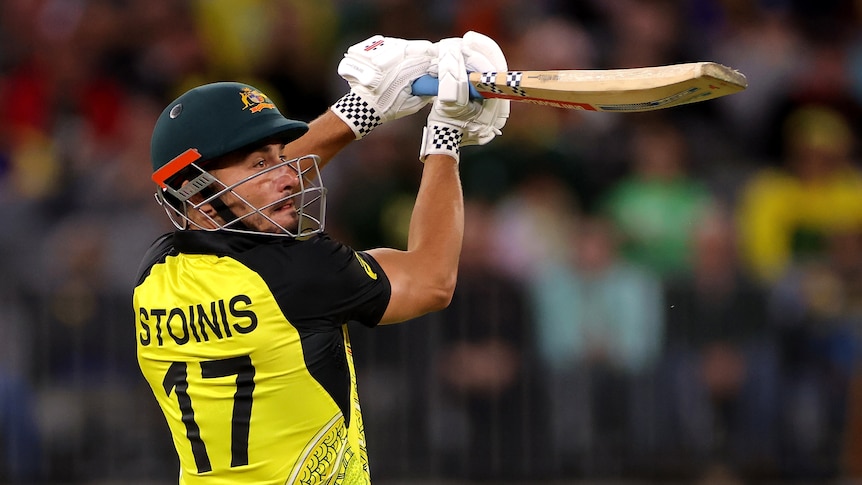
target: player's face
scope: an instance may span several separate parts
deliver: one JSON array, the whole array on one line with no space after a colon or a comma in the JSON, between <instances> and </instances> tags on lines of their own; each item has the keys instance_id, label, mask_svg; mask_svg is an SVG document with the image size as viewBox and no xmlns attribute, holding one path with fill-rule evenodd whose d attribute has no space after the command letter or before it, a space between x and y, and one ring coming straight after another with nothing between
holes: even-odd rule
<instances>
[{"instance_id":1,"label":"player's face","mask_svg":"<svg viewBox=\"0 0 862 485\"><path fill-rule=\"evenodd\" d=\"M285 145L273 143L264 146L258 150L232 161L224 166L211 170L212 174L227 186L237 185L229 192L221 196L228 208L252 230L263 232L282 232L280 226L290 231L295 231L298 225L298 217L295 199L280 200L299 191L300 184L296 164L290 163L273 169L286 161L280 156ZM257 207L261 213L254 213Z\"/></svg>"}]
</instances>

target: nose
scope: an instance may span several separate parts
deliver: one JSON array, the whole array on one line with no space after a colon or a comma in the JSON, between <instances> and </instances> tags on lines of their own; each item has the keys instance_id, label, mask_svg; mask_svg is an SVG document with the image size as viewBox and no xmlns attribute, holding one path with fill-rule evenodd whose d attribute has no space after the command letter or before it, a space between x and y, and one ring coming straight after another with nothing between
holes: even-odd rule
<instances>
[{"instance_id":1,"label":"nose","mask_svg":"<svg viewBox=\"0 0 862 485\"><path fill-rule=\"evenodd\" d=\"M274 182L279 190L291 192L297 188L299 184L299 174L296 166L296 162L285 162L275 171L274 178Z\"/></svg>"}]
</instances>

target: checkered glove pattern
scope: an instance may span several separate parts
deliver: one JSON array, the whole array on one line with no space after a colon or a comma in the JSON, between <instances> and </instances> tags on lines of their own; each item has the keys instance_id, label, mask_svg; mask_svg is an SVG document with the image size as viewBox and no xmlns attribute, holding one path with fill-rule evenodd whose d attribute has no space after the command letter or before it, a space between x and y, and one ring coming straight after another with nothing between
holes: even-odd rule
<instances>
[{"instance_id":1,"label":"checkered glove pattern","mask_svg":"<svg viewBox=\"0 0 862 485\"><path fill-rule=\"evenodd\" d=\"M361 139L369 133L375 128L383 123L382 119L371 104L363 99L360 95L354 92L349 92L337 101L331 108L341 119L351 127L357 139Z\"/></svg>"},{"instance_id":2,"label":"checkered glove pattern","mask_svg":"<svg viewBox=\"0 0 862 485\"><path fill-rule=\"evenodd\" d=\"M376 35L350 47L339 64L338 73L350 85L350 91L329 108L352 129L357 139L367 136L372 130L383 123L415 113L429 103L432 98L413 95L411 90L413 81L429 72L430 64L438 57L435 45L426 40L408 40Z\"/></svg>"},{"instance_id":3,"label":"checkered glove pattern","mask_svg":"<svg viewBox=\"0 0 862 485\"><path fill-rule=\"evenodd\" d=\"M427 156L433 154L440 154L450 156L459 162L460 157L460 148L463 136L463 131L456 127L436 124L427 126L423 129L423 134L420 152L420 160L424 161Z\"/></svg>"}]
</instances>

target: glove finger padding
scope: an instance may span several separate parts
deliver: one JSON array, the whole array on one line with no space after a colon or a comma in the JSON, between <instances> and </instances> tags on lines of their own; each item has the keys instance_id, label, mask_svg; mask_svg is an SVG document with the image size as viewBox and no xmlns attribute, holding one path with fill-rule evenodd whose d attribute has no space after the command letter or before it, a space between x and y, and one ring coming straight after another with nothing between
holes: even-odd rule
<instances>
[{"instance_id":1,"label":"glove finger padding","mask_svg":"<svg viewBox=\"0 0 862 485\"><path fill-rule=\"evenodd\" d=\"M420 149L420 160L424 161L427 156L433 154L447 155L459 160L460 148L468 120L477 117L482 110L481 102L469 100L469 79L461 47L462 38L442 39L438 44L438 55L435 68L438 79L438 93L428 117L428 121L423 133L422 143Z\"/></svg>"},{"instance_id":2,"label":"glove finger padding","mask_svg":"<svg viewBox=\"0 0 862 485\"><path fill-rule=\"evenodd\" d=\"M428 72L432 63L437 57L437 47L428 40L408 40L376 35L350 47L338 67L338 74L348 82L351 91L332 106L332 111L351 127L358 139L363 137L380 124L415 113L430 102L431 98L412 95L412 82Z\"/></svg>"},{"instance_id":3,"label":"glove finger padding","mask_svg":"<svg viewBox=\"0 0 862 485\"><path fill-rule=\"evenodd\" d=\"M462 49L462 38L449 38L439 41L438 46L437 68L438 86L437 99L443 102L464 106L469 102L469 79Z\"/></svg>"},{"instance_id":4,"label":"glove finger padding","mask_svg":"<svg viewBox=\"0 0 862 485\"><path fill-rule=\"evenodd\" d=\"M462 50L466 67L469 71L480 72L504 72L508 70L507 62L503 53L498 44L491 38L474 31L469 31L463 36L462 45ZM502 99L486 99L483 104L483 108L476 119L471 120L465 130L462 146L475 145L484 145L500 134L507 121L510 111L510 101Z\"/></svg>"},{"instance_id":5,"label":"glove finger padding","mask_svg":"<svg viewBox=\"0 0 862 485\"><path fill-rule=\"evenodd\" d=\"M469 31L463 35L462 46L465 62L469 69L472 65L474 71L480 71L480 64L482 67L481 72L485 72L484 69L489 69L499 72L508 70L507 61L499 45L491 38L483 34L473 31Z\"/></svg>"}]
</instances>

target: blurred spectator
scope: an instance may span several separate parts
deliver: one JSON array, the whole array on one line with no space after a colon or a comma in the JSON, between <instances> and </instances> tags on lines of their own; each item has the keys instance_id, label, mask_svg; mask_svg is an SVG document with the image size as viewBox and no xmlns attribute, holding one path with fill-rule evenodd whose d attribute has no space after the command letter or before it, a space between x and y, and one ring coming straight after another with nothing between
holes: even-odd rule
<instances>
[{"instance_id":1,"label":"blurred spectator","mask_svg":"<svg viewBox=\"0 0 862 485\"><path fill-rule=\"evenodd\" d=\"M778 461L775 410L779 404L777 392L779 379L774 339L767 322L767 296L759 284L740 271L737 257L735 225L729 212L718 206L695 224L692 273L670 279L665 285L665 319L667 338L662 367L663 399L661 454L655 458L661 466L698 475L720 465L728 473L750 478L775 476Z\"/></svg>"},{"instance_id":2,"label":"blurred spectator","mask_svg":"<svg viewBox=\"0 0 862 485\"><path fill-rule=\"evenodd\" d=\"M130 410L133 405L125 391L136 383L133 334L131 328L116 324L131 317L127 305L131 282L125 285L112 280L107 247L112 238L106 221L96 216L79 213L45 231L42 241L31 249L40 256L22 297L32 319L32 336L37 345L32 346L33 373L38 383L35 389L38 397L37 414L44 452L46 478L53 481L73 481L97 474L109 476L120 472L118 461L104 459L96 465L91 456L120 456L124 449L133 448L139 452L145 449L130 441L135 432L124 425L125 412L108 411L109 405L119 405Z\"/></svg>"},{"instance_id":3,"label":"blurred spectator","mask_svg":"<svg viewBox=\"0 0 862 485\"><path fill-rule=\"evenodd\" d=\"M837 236L832 242L835 248L831 253L834 261L833 265L843 284L845 296L845 313L854 322L862 322L862 232ZM842 431L843 435L844 451L842 455L842 466L848 478L855 479L862 478L862 364L857 357L850 365L851 380L848 391L847 408L847 423ZM849 329L852 333L851 337L858 347L862 341L861 328L856 324Z\"/></svg>"},{"instance_id":4,"label":"blurred spectator","mask_svg":"<svg viewBox=\"0 0 862 485\"><path fill-rule=\"evenodd\" d=\"M774 168L766 168L753 175L742 192L738 207L743 264L764 282L775 282L795 262L825 254L826 242L830 234L862 229L862 174L853 157L853 151L856 144L852 130L846 119L838 111L822 106L800 106L785 119L783 127L784 152L781 165Z\"/></svg>"},{"instance_id":5,"label":"blurred spectator","mask_svg":"<svg viewBox=\"0 0 862 485\"><path fill-rule=\"evenodd\" d=\"M418 158L406 157L397 148L411 142L417 143L414 134L421 131L421 126L414 125L408 120L401 124L385 125L362 141L364 149L359 150L348 147L338 160L328 166L326 171L322 176L327 185L329 210L327 216L327 232L337 234L354 247L377 247L385 245L406 249L410 215L415 199L416 174L422 169Z\"/></svg>"},{"instance_id":6,"label":"blurred spectator","mask_svg":"<svg viewBox=\"0 0 862 485\"><path fill-rule=\"evenodd\" d=\"M570 237L571 244L567 261L537 260L538 270L529 285L532 310L536 326L538 359L542 366L549 408L545 414L552 467L568 472L583 473L590 477L613 475L622 472L624 460L637 460L648 448L654 413L652 386L654 368L659 359L664 337L662 323L662 298L659 280L654 274L622 260L617 251L616 235L611 222L602 219L588 218L577 223L577 230Z\"/></svg>"},{"instance_id":7,"label":"blurred spectator","mask_svg":"<svg viewBox=\"0 0 862 485\"><path fill-rule=\"evenodd\" d=\"M41 443L35 409L36 396L26 376L10 374L7 369L0 367L0 430L3 438L0 442L0 479L5 483L33 483L40 479L43 472Z\"/></svg>"},{"instance_id":8,"label":"blurred spectator","mask_svg":"<svg viewBox=\"0 0 862 485\"><path fill-rule=\"evenodd\" d=\"M120 8L123 32L122 40L115 44L110 66L112 74L122 80L131 89L159 97L166 102L176 97L190 84L198 84L221 78L208 72L214 69L210 55L215 54L206 48L207 39L199 29L194 7L199 2L166 0L128 0Z\"/></svg>"},{"instance_id":9,"label":"blurred spectator","mask_svg":"<svg viewBox=\"0 0 862 485\"><path fill-rule=\"evenodd\" d=\"M31 357L33 350L34 334L32 314L24 304L20 289L6 279L0 285L0 302L4 310L0 316L0 364L0 445L0 483L34 483L42 478L42 444L36 407L37 395L33 380Z\"/></svg>"},{"instance_id":10,"label":"blurred spectator","mask_svg":"<svg viewBox=\"0 0 862 485\"><path fill-rule=\"evenodd\" d=\"M438 338L432 358L437 374L429 389L429 437L432 456L439 456L443 476L450 478L466 478L497 481L531 477L536 468L535 442L533 434L535 427L531 410L535 404L533 384L535 373L530 355L532 332L523 285L500 270L500 257L494 249L493 208L482 202L467 201L465 209L465 237L456 292L451 305L441 313L435 334Z\"/></svg>"},{"instance_id":11,"label":"blurred spectator","mask_svg":"<svg viewBox=\"0 0 862 485\"><path fill-rule=\"evenodd\" d=\"M645 266L663 278L691 271L694 223L702 217L713 201L713 197L705 185L690 172L690 155L684 133L668 118L647 116L637 119L632 128L630 147L630 172L608 191L600 206L602 211L616 224L620 231L622 256L627 260Z\"/></svg>"},{"instance_id":12,"label":"blurred spectator","mask_svg":"<svg viewBox=\"0 0 862 485\"><path fill-rule=\"evenodd\" d=\"M721 100L716 106L727 120L727 127L732 133L732 141L741 147L740 155L749 159L749 163L762 160L772 149L768 142L772 134L772 125L794 88L793 81L802 71L811 52L800 31L795 26L793 13L784 2L723 1L719 2L697 2L717 9L712 14L691 23L690 35L692 42L700 42L705 38L712 40L705 45L708 52L705 57L733 67L746 74L750 82L745 91ZM704 6L702 12L710 7Z\"/></svg>"},{"instance_id":13,"label":"blurred spectator","mask_svg":"<svg viewBox=\"0 0 862 485\"><path fill-rule=\"evenodd\" d=\"M841 454L845 449L844 435L850 405L859 404L849 400L850 381L858 370L860 351L859 330L862 326L862 318L851 303L858 303L858 296L850 291L858 287L862 257L862 231L834 231L823 238L823 256L794 262L772 288L770 316L778 334L777 342L780 346L782 407L780 414L781 424L779 436L781 445L782 469L786 477L799 477L813 479L826 479L841 476Z\"/></svg>"},{"instance_id":14,"label":"blurred spectator","mask_svg":"<svg viewBox=\"0 0 862 485\"><path fill-rule=\"evenodd\" d=\"M607 63L606 68L627 68L657 66L679 62L681 56L679 50L686 46L677 41L682 35L681 17L678 2L671 0L618 0L613 2L597 2L605 12L608 19L610 37L606 54Z\"/></svg>"},{"instance_id":15,"label":"blurred spectator","mask_svg":"<svg viewBox=\"0 0 862 485\"><path fill-rule=\"evenodd\" d=\"M579 207L568 187L558 178L541 170L525 169L526 173L511 193L499 201L495 206L497 222L494 226L497 239L496 245L501 256L501 268L517 279L528 280L540 269L543 263L551 264L567 259L569 253L570 235Z\"/></svg>"},{"instance_id":16,"label":"blurred spectator","mask_svg":"<svg viewBox=\"0 0 862 485\"><path fill-rule=\"evenodd\" d=\"M862 23L862 5L856 4L854 10L848 19L851 27L850 31L848 35L846 58L845 58L847 73L849 80L849 85L850 92L854 98L857 105L862 106L862 38L859 27Z\"/></svg>"}]
</instances>

